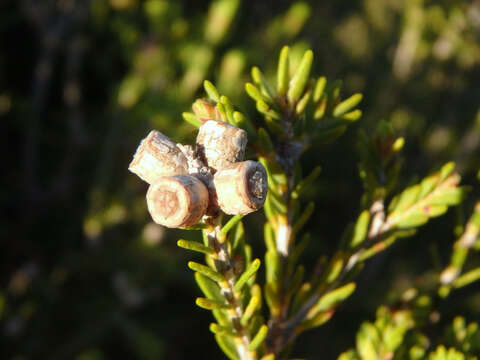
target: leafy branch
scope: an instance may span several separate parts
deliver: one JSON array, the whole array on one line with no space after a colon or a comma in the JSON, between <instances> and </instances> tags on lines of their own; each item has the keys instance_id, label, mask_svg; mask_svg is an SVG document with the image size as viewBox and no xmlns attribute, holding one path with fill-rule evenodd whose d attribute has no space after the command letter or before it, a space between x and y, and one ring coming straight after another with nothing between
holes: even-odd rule
<instances>
[{"instance_id":1,"label":"leafy branch","mask_svg":"<svg viewBox=\"0 0 480 360\"><path fill-rule=\"evenodd\" d=\"M292 343L302 332L322 325L332 318L336 310L356 289L355 279L367 260L393 245L398 239L410 236L431 219L441 215L464 199L469 188L460 185L460 175L454 171L454 163L448 163L439 170L395 195L402 163L400 153L406 140L396 137L390 124L382 120L371 134L361 131L357 148L360 156L359 174L364 186L360 213L354 222L346 226L337 250L330 258L322 256L309 276L300 259L311 238L303 229L315 212L314 202L303 205L304 198L321 173L320 165L304 177L299 161L304 151L314 144L332 142L361 117L362 112L357 107L362 98L361 93L342 99L340 81L328 82L325 77L312 77L313 51L305 52L297 68L290 74L289 47L283 47L279 57L276 78L276 86L272 86L262 71L256 67L251 70L252 82L245 85L246 93L253 99L259 116L249 118L235 109L232 103L209 80L203 83L208 98L198 99L192 105L193 112L182 113L185 121L200 129L195 148L171 143L158 135L162 142L174 148L178 146L185 156L186 172L206 185L201 211L194 207L200 216L179 224L189 224L188 230L202 230L203 242L180 240L177 246L203 254L206 263L189 262L187 266L195 272L195 278L204 296L196 300L197 306L211 311L216 321L210 327L220 347L230 359L249 360L287 359ZM456 244L450 267L442 274L443 294L450 288L480 278L478 268L459 276L468 251L476 245L479 228L478 208L466 227L464 234ZM258 209L264 203L265 216L264 235L266 250L264 259L265 279L263 292L257 277L261 261L253 258L251 246L246 242L242 219L245 214ZM259 163L248 161L239 163L243 157L246 134ZM410 329L410 322L394 323L390 330L400 336ZM243 188L242 196L259 196L262 201L255 205L248 199L237 196L237 184ZM256 175L244 178L232 187L233 173ZM371 337L372 326L364 325L360 337ZM251 165L256 172L241 172L238 164ZM392 353L397 343L393 340L385 348L386 354ZM263 317L262 307L264 299L269 311L268 321ZM233 215L224 224L222 212ZM219 175L227 176L221 189ZM240 207L235 202L249 200ZM230 206L225 206L224 199L230 200ZM216 137L225 132L232 135ZM358 353L370 353L367 348ZM176 161L169 169L178 165Z\"/></svg>"},{"instance_id":2,"label":"leafy branch","mask_svg":"<svg viewBox=\"0 0 480 360\"><path fill-rule=\"evenodd\" d=\"M196 304L200 307L211 311L217 322L211 324L210 329L214 334L219 345L229 358L245 360L250 359L257 359L257 349L262 343L264 337L265 329L258 314L261 303L261 294L259 286L254 284L255 275L260 266L260 259L251 260L251 251L249 246L245 244L243 239L244 233L243 226L238 217L234 217L222 227L217 223L203 230L204 245L193 241L179 240L178 246L204 254L207 266L194 262L189 262L188 267L194 271L197 283L204 294L206 298L197 298ZM241 265L243 259L245 265Z\"/></svg>"}]
</instances>

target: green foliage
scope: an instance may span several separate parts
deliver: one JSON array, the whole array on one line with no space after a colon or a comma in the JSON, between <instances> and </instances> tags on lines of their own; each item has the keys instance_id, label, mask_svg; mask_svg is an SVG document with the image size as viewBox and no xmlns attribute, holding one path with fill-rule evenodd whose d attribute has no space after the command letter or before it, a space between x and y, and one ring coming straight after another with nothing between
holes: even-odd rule
<instances>
[{"instance_id":1,"label":"green foliage","mask_svg":"<svg viewBox=\"0 0 480 360\"><path fill-rule=\"evenodd\" d=\"M152 0L37 1L6 0L0 7L0 116L6 128L2 202L2 266L0 292L0 347L4 359L72 359L145 358L214 359L223 357L208 328L210 313L215 340L228 358L239 359L238 348L249 348L262 360L293 358L333 358L355 338L350 330L371 317L379 302L392 313L411 311L415 325L405 332L394 358L428 359L461 352L468 360L480 354L477 326L479 265L478 206L471 216L472 201L478 201L480 113L478 107L478 67L480 60L478 1L306 1L280 2L221 0L203 2ZM267 169L271 189L263 213L224 219L214 227L218 244L209 240L210 224L199 224L186 231L167 231L151 221L145 206L145 185L125 170L137 143L153 127L180 142L189 142L202 122L210 118L227 121L248 131L247 158L260 160ZM372 322L377 331L375 351L388 355L388 332L403 333L405 328L391 320L388 327ZM225 295L225 276L235 285L244 277L234 298L243 313L234 315ZM454 159L456 168L441 181L441 172L418 178ZM295 346L295 339L303 332L327 323L303 340L304 347ZM392 301L410 286L418 294L411 300ZM199 295L209 311L186 311ZM218 259L219 251L232 260L230 274ZM244 344L237 332L241 329L253 346ZM326 302L344 289L349 296ZM193 289L188 264L200 289ZM360 181L355 175L355 157L359 162ZM241 275L258 264L255 274ZM327 310L315 312L320 301ZM470 193L459 181L473 186ZM241 326L231 325L237 317Z\"/></svg>"},{"instance_id":2,"label":"green foliage","mask_svg":"<svg viewBox=\"0 0 480 360\"><path fill-rule=\"evenodd\" d=\"M361 132L358 145L360 157L359 168L365 191L362 201L363 210L355 222L347 227L339 248L329 259L322 258L324 270L310 280L305 280L305 267L298 262L301 253L305 250L308 238L296 245L296 239L314 212L314 202L309 202L302 211L302 194L312 186L320 174L319 166L303 179L297 163L304 151L321 138L327 142L333 141L346 130L347 126L358 119L362 113L356 107L362 99L362 94L355 94L343 101L340 97L341 82L328 83L323 76L316 80L311 75L313 51L306 51L290 77L289 48L285 46L280 53L277 70L277 85L272 87L259 67L252 67L252 82L245 85L246 93L253 99L261 119L251 122L233 108L232 103L207 81L203 84L210 100L197 100L193 107L197 119L189 123L200 123L206 114L244 128L254 139L253 149L267 171L269 189L265 205L265 278L264 293L270 316L268 323L258 313L262 300L255 274L260 266L260 260L251 261L251 251L244 238L243 230L238 240L232 241L229 231L241 225L242 216L234 216L224 224L203 230L208 250L201 248L196 250L214 257L215 261L207 261L208 266L190 262L189 267L217 283L222 300L197 298L197 306L216 311L230 307L228 326L212 324L212 330L216 335L237 337L232 346L220 345L228 357L252 359L269 353L281 358L286 356L285 350L301 332L320 326L331 319L336 308L353 294L356 286L354 279L362 268L364 262L394 244L397 239L414 235L418 228L464 200L469 188L459 185L460 177L454 170L454 163L449 163L417 184L407 187L385 204L397 187L401 164L398 154L404 145L404 138L395 138L393 129L389 123L381 121L371 135ZM407 333L421 322L423 310L417 311L430 304L429 297L419 296L414 309L390 313L386 307L380 308L375 324L363 323L357 335L356 348L341 355L341 359L368 359L391 358L398 352L406 352L401 347ZM478 279L478 268L451 281L454 287L460 287ZM476 212L468 226L469 246L473 245L472 237L478 236ZM427 353L415 344L409 351L417 358ZM443 356L441 348L435 353L430 353L429 358ZM244 121L240 123L235 120L234 113L239 114ZM235 264L233 259L240 259L241 269ZM458 262L458 255L451 260ZM234 317L240 317L239 324Z\"/></svg>"},{"instance_id":3,"label":"green foliage","mask_svg":"<svg viewBox=\"0 0 480 360\"><path fill-rule=\"evenodd\" d=\"M426 305L425 299L420 297L413 301L403 304L403 308L399 310L382 306L377 311L377 317L374 323L365 322L361 325L356 337L356 347L341 354L337 360L361 360L395 358L416 360L447 359L477 359L480 342L478 324L472 322L467 326L463 317L456 317L451 325L447 330L446 335L442 340L451 347L447 348L443 345L436 345L436 340L427 338L423 329L429 325L419 314L426 311L429 315L433 313Z\"/></svg>"}]
</instances>

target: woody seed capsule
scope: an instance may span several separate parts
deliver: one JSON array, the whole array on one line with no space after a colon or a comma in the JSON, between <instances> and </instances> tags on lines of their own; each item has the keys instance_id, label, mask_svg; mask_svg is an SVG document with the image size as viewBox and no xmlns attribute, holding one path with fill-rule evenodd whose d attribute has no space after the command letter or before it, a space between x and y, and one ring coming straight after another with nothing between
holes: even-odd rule
<instances>
[{"instance_id":1,"label":"woody seed capsule","mask_svg":"<svg viewBox=\"0 0 480 360\"><path fill-rule=\"evenodd\" d=\"M141 141L132 161L129 166L129 170L134 173L149 184L153 184L162 176L188 173L188 168L187 159L174 142L160 132L154 130L149 133L147 137Z\"/></svg>"},{"instance_id":2,"label":"woody seed capsule","mask_svg":"<svg viewBox=\"0 0 480 360\"><path fill-rule=\"evenodd\" d=\"M246 214L257 210L263 206L267 193L267 177L265 168L258 162L248 160L233 164L218 171L214 176L214 181L217 197L218 205L225 214L235 215Z\"/></svg>"},{"instance_id":3,"label":"woody seed capsule","mask_svg":"<svg viewBox=\"0 0 480 360\"><path fill-rule=\"evenodd\" d=\"M154 221L159 224L171 228L179 228L191 226L199 221L205 213L208 205L209 195L205 185L199 180L193 176L189 175L173 175L159 178L154 184L150 185L146 196L148 209Z\"/></svg>"},{"instance_id":4,"label":"woody seed capsule","mask_svg":"<svg viewBox=\"0 0 480 360\"><path fill-rule=\"evenodd\" d=\"M208 166L216 170L222 169L236 162L243 160L247 139L247 133L241 129L222 121L208 120L200 127L196 142L196 149L199 156L206 162Z\"/></svg>"}]
</instances>

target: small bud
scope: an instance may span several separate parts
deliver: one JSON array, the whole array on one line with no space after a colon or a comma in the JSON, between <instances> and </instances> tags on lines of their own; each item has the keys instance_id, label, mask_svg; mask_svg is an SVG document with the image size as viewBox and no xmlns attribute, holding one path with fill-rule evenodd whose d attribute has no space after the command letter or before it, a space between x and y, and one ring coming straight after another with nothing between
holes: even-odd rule
<instances>
[{"instance_id":1,"label":"small bud","mask_svg":"<svg viewBox=\"0 0 480 360\"><path fill-rule=\"evenodd\" d=\"M197 99L193 105L192 104L192 109L195 114L197 118L203 122L210 120L222 120L221 115L219 111L215 105L211 101L204 99Z\"/></svg>"},{"instance_id":2,"label":"small bud","mask_svg":"<svg viewBox=\"0 0 480 360\"><path fill-rule=\"evenodd\" d=\"M256 210L262 207L266 198L268 185L266 171L262 164L250 160L233 164L218 171L214 176L214 182L217 195L218 204L222 211L228 214L234 215L247 214Z\"/></svg>"},{"instance_id":3,"label":"small bud","mask_svg":"<svg viewBox=\"0 0 480 360\"><path fill-rule=\"evenodd\" d=\"M247 133L241 129L224 122L209 120L200 127L196 142L197 144L197 152L202 159L206 162L208 166L217 170L222 169L234 163L242 160L244 155L247 139Z\"/></svg>"},{"instance_id":4,"label":"small bud","mask_svg":"<svg viewBox=\"0 0 480 360\"><path fill-rule=\"evenodd\" d=\"M208 205L209 195L205 185L199 180L193 176L187 175L175 175L171 176L162 177L149 187L146 197L148 209L154 221L159 224L172 228L178 228L187 227L193 225L199 221L205 213Z\"/></svg>"},{"instance_id":5,"label":"small bud","mask_svg":"<svg viewBox=\"0 0 480 360\"><path fill-rule=\"evenodd\" d=\"M186 158L174 142L160 132L154 130L149 133L147 137L141 141L132 161L129 166L129 170L137 175L143 180L150 184L155 183L160 177L165 176L179 174L187 174L188 165Z\"/></svg>"}]
</instances>

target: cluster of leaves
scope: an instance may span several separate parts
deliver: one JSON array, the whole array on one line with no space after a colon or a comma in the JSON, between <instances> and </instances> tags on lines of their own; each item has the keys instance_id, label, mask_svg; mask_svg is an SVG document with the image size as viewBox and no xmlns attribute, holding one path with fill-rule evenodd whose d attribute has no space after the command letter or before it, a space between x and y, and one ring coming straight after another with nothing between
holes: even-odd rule
<instances>
[{"instance_id":1,"label":"cluster of leaves","mask_svg":"<svg viewBox=\"0 0 480 360\"><path fill-rule=\"evenodd\" d=\"M253 83L246 83L245 90L255 102L260 119L252 121L234 108L228 98L220 95L212 83L205 81L204 86L210 99L198 99L193 105L194 112L182 114L185 120L196 127L210 117L246 129L252 142L250 155L257 157L267 170L269 189L264 208L267 221L264 226L265 252L265 280L263 297L255 275L260 265L260 259L252 261L251 248L246 242L240 216L232 217L224 226L205 224L203 245L182 241L178 245L205 253L207 266L189 262L189 267L196 271L196 279L207 298L197 300L198 306L211 310L218 323L210 325L220 346L230 359L254 359L263 355L265 359L287 358L296 337L303 331L320 326L332 318L336 308L354 292L356 285L354 281L365 261L395 243L397 239L411 236L430 219L441 215L464 199L468 188L459 186L460 176L454 171L454 163L447 163L441 169L395 195L401 164L398 154L404 145L404 138L396 138L390 125L382 120L372 135L361 132L358 146L360 157L359 170L365 189L361 204L363 209L356 222L347 226L338 249L330 258L322 256L308 277L305 267L298 262L311 237L308 233L302 233L302 228L314 212L314 204L301 205L302 195L320 174L320 167L304 178L298 161L305 150L314 144L331 142L343 133L349 125L360 118L362 112L356 108L362 97L359 93L342 100L340 96L341 81L328 83L324 77L310 78L314 54L308 49L292 73L289 64L289 48L284 46L279 57L276 87L272 87L261 70L256 67L252 69ZM408 313L399 313L393 318L374 325L369 324L362 326L357 343L359 357L366 359L380 358L394 353L404 335L414 324ZM373 329L376 325L381 336L386 336L384 345L365 343L364 339L380 343L383 339L371 340ZM270 317L268 321L262 316L261 305L265 299Z\"/></svg>"},{"instance_id":2,"label":"cluster of leaves","mask_svg":"<svg viewBox=\"0 0 480 360\"><path fill-rule=\"evenodd\" d=\"M477 359L480 352L480 331L476 322L467 323L464 317L458 316L454 318L452 324L446 330L441 342L428 338L425 329L437 323L441 315L433 304L438 302L436 297L443 298L449 295L452 289L458 289L468 285L480 278L480 266L461 274L463 265L470 249L478 249L480 242L478 221L480 212L479 204L477 202L472 215L465 225L465 229L459 238L454 244L450 263L437 276L436 286L428 289L416 288L411 288L405 292L398 303L389 307L383 306L378 309L376 322L372 323L366 322L361 325L356 337L356 347L340 355L338 360L383 359L392 359L396 358L416 360L463 359ZM444 345L450 346L448 351Z\"/></svg>"},{"instance_id":3,"label":"cluster of leaves","mask_svg":"<svg viewBox=\"0 0 480 360\"><path fill-rule=\"evenodd\" d=\"M420 1L361 0L352 2L279 1L273 8L270 1L211 0L206 2L154 0L46 1L7 0L1 3L0 116L7 125L8 146L1 198L4 211L0 309L1 347L3 358L105 359L119 357L140 358L219 358L217 347L209 333L196 330L208 313L185 311L194 291L191 279L180 268L184 259L172 240L183 237L192 241L200 233L167 231L152 223L144 204L145 186L124 169L146 129L155 128L181 141L195 133L189 124L179 121L179 116L200 93L203 79L209 78L253 124L248 157L262 157L259 130L262 126L272 139L274 159L281 169L271 169L280 195L311 178L314 185L299 190L294 219L286 224L296 224L312 199L318 210L299 231L286 262L297 262L278 275L299 279L303 271L302 290L315 285L340 241L337 235L352 216L359 194L351 159L368 146L354 147L354 132L348 130L335 146L307 151L296 164L293 183L285 187L283 164L276 154L287 148L258 112L254 115L257 104L244 95L242 84L249 81L261 91L261 86L249 79L248 68L258 64L276 94L276 59L270 55L288 42L290 74L294 74L307 48L315 49L315 68L326 74L341 74L345 94L364 93L362 125L371 150L379 145L369 140L378 117L388 116L392 128L410 140L403 150L406 165L399 171L398 151L374 173L365 171L366 179L375 179L370 194L364 195L358 212L369 209L386 188L391 195L401 192L388 172L397 172L400 182L453 158L466 183L479 171L478 65L480 61L478 3L460 0ZM367 269L376 284L405 276L398 267L412 270L406 277L413 281L421 257L425 266L429 249L435 246L442 257L449 248L444 239L448 218L422 230L415 239L377 258ZM347 326L369 315L382 287L374 286L370 292L358 292L348 306L355 309L346 322L338 321L323 330L328 336L305 337L302 351L314 358L333 358L339 343L351 337ZM452 268L445 268L440 292L444 297L460 284L479 278L475 266L477 245L465 247L463 240L451 255ZM243 225L257 257L264 258L257 240L263 233L258 227L263 216L253 214ZM457 301L461 313L479 312L476 303ZM322 177L307 175L320 158L323 171ZM277 237L270 220L268 244L275 250ZM297 149L315 134L297 133ZM267 318L268 307L263 286L260 313ZM390 261L380 272L369 272L388 256ZM307 124L317 110L309 100ZM352 250L342 242L343 263ZM263 285L264 263L254 281ZM314 267L314 254L329 254ZM353 221L349 228L363 229L360 222ZM264 102L278 111L276 100ZM354 273L341 276L346 285ZM372 159L382 159L377 151L371 151ZM281 206L273 197L268 201L276 207ZM351 236L346 232L343 239L348 244ZM360 289L363 277L354 279ZM471 287L459 295L469 295ZM329 80L325 91L334 86ZM450 307L443 312L458 311Z\"/></svg>"},{"instance_id":4,"label":"cluster of leaves","mask_svg":"<svg viewBox=\"0 0 480 360\"><path fill-rule=\"evenodd\" d=\"M428 296L422 295L403 303L397 308L381 306L377 311L375 323L364 322L357 333L356 338L356 347L339 355L338 360L400 359L419 360L469 360L478 359L480 348L480 331L476 322L466 323L465 317L457 316L447 328L441 340L442 344L427 336L424 329L438 318L438 313L432 312L431 300Z\"/></svg>"}]
</instances>

